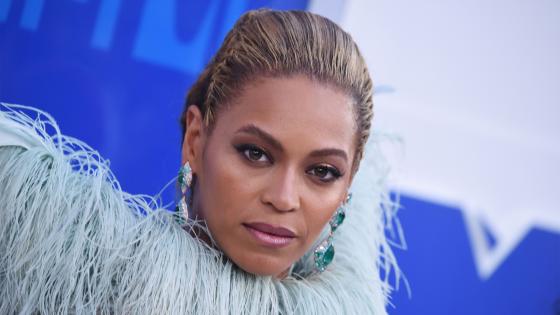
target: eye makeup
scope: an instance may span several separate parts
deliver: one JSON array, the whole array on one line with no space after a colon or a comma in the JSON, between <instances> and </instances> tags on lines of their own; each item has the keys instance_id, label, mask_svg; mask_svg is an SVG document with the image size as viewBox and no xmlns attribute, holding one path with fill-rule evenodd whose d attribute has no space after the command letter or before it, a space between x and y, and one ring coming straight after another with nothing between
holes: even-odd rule
<instances>
[{"instance_id":1,"label":"eye makeup","mask_svg":"<svg viewBox=\"0 0 560 315\"><path fill-rule=\"evenodd\" d=\"M320 181L324 183L329 183L334 181L340 178L344 175L335 167L329 165L323 164L319 164L321 165L316 165L307 170L306 173L317 178Z\"/></svg>"},{"instance_id":2,"label":"eye makeup","mask_svg":"<svg viewBox=\"0 0 560 315\"><path fill-rule=\"evenodd\" d=\"M271 156L262 148L256 145L247 143L238 144L234 145L235 150L245 159L249 162L253 163L262 164L272 164L273 160Z\"/></svg>"}]
</instances>

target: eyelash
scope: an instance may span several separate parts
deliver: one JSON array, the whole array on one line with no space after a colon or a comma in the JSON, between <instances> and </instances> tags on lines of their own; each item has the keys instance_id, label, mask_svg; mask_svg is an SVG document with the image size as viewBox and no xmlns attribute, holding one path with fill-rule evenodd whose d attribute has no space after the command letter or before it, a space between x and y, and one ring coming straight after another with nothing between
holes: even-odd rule
<instances>
[{"instance_id":1,"label":"eyelash","mask_svg":"<svg viewBox=\"0 0 560 315\"><path fill-rule=\"evenodd\" d=\"M249 144L242 144L235 147L240 154L250 162L261 163L271 164L273 161L271 157L261 148L255 145ZM257 160L251 158L249 154L251 153L250 150L253 153L257 153L267 158L267 161L265 162Z\"/></svg>"},{"instance_id":2,"label":"eyelash","mask_svg":"<svg viewBox=\"0 0 560 315\"><path fill-rule=\"evenodd\" d=\"M250 144L240 144L242 145L235 146L236 150L248 161L253 163L264 164L270 165L274 162L270 155L266 153L266 151L258 146ZM317 177L318 180L324 183L332 182L338 179L344 175L336 168L325 164L320 165L316 165L305 172L308 174ZM327 175L327 179L321 177L317 175L317 170L326 171ZM251 153L261 155L258 159L251 158ZM261 157L266 157L267 161L260 161ZM328 177L329 173L331 177Z\"/></svg>"},{"instance_id":3,"label":"eyelash","mask_svg":"<svg viewBox=\"0 0 560 315\"><path fill-rule=\"evenodd\" d=\"M326 183L334 181L340 178L343 174L335 168L327 165L319 165L311 168L311 169L305 172L313 176L316 176L321 182ZM312 173L315 172L319 169L322 169L327 171L330 176L328 179L322 178L315 174Z\"/></svg>"}]
</instances>

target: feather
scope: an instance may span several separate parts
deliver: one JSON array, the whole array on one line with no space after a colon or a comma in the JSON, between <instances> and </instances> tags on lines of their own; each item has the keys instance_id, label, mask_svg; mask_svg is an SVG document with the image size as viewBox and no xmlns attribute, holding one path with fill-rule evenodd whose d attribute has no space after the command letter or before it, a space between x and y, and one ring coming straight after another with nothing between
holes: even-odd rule
<instances>
[{"instance_id":1,"label":"feather","mask_svg":"<svg viewBox=\"0 0 560 315\"><path fill-rule=\"evenodd\" d=\"M397 206L388 197L385 180L388 170L373 136L361 168L353 183L353 201L347 213L347 219L335 236L336 257L326 271L320 274L313 271L312 250L296 263L291 275L281 280L248 274L234 265L221 253L195 238L175 221L172 213L164 208L155 197L143 195L131 195L122 190L107 163L97 152L79 140L62 135L54 119L40 110L18 105L2 104L0 108L0 139L19 138L17 145L0 145L0 314L22 313L61 314L71 313L108 314L119 313L134 314L385 314L392 287L388 275L393 272L398 283L400 272L385 233L387 222L395 222ZM190 221L188 228L204 228ZM384 270L385 277L380 277L380 269Z\"/></svg>"}]
</instances>

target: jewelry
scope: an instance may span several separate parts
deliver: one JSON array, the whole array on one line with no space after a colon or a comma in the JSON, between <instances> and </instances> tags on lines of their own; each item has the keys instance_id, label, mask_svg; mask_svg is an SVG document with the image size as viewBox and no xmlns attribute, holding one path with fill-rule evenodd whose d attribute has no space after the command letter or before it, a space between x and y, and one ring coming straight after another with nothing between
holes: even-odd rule
<instances>
[{"instance_id":1,"label":"jewelry","mask_svg":"<svg viewBox=\"0 0 560 315\"><path fill-rule=\"evenodd\" d=\"M332 261L334 257L335 252L334 247L332 241L333 241L334 233L337 229L343 222L346 216L345 211L346 205L350 202L351 198L351 192L347 197L345 201L338 207L334 214L331 218L329 222L330 227L330 231L328 237L317 246L314 252L314 259L316 270L323 272L326 268Z\"/></svg>"},{"instance_id":2,"label":"jewelry","mask_svg":"<svg viewBox=\"0 0 560 315\"><path fill-rule=\"evenodd\" d=\"M181 193L181 197L176 207L176 211L175 216L178 223L182 225L186 222L186 218L188 218L189 208L188 206L189 204L188 200L193 177L192 170L188 161L179 169L178 176L178 182Z\"/></svg>"}]
</instances>

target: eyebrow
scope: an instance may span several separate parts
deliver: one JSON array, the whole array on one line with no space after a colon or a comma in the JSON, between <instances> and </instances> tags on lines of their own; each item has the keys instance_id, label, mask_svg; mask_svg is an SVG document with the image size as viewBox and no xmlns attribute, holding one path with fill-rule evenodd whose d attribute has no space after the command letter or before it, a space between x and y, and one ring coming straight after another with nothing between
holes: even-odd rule
<instances>
[{"instance_id":1,"label":"eyebrow","mask_svg":"<svg viewBox=\"0 0 560 315\"><path fill-rule=\"evenodd\" d=\"M238 133L245 133L249 134L254 135L262 139L275 149L279 151L284 151L282 144L272 136L272 135L253 124L249 124L242 127L235 132ZM346 152L340 149L334 148L325 148L323 149L315 150L310 153L310 157L320 157L332 155L338 156L342 158L347 161L348 159Z\"/></svg>"},{"instance_id":2,"label":"eyebrow","mask_svg":"<svg viewBox=\"0 0 560 315\"><path fill-rule=\"evenodd\" d=\"M310 154L311 157L320 157L332 155L338 156L342 158L346 161L348 160L347 153L342 150L334 148L324 148L326 149L321 149L313 151Z\"/></svg>"},{"instance_id":3,"label":"eyebrow","mask_svg":"<svg viewBox=\"0 0 560 315\"><path fill-rule=\"evenodd\" d=\"M283 147L281 143L277 140L270 134L256 126L252 124L248 124L238 129L236 133L240 133L240 132L249 134L254 135L262 139L277 150L279 151L283 151Z\"/></svg>"}]
</instances>

